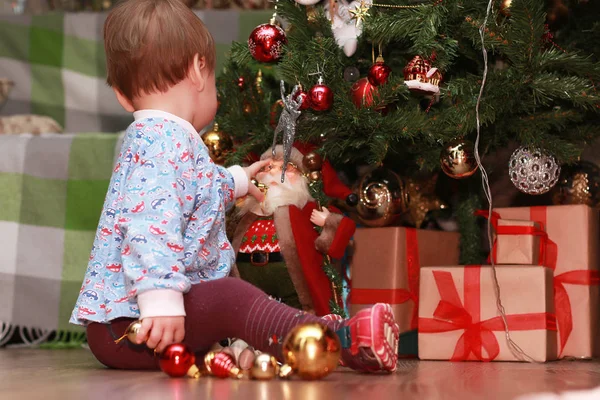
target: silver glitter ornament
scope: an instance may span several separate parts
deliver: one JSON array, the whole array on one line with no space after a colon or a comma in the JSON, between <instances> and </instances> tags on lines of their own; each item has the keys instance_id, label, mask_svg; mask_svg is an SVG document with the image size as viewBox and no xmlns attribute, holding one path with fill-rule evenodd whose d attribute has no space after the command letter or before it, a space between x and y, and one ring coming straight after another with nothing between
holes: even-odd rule
<instances>
[{"instance_id":1,"label":"silver glitter ornament","mask_svg":"<svg viewBox=\"0 0 600 400\"><path fill-rule=\"evenodd\" d=\"M546 193L557 183L560 173L560 167L555 157L537 148L519 147L512 155L509 161L509 175L513 184L522 192L532 195L540 195Z\"/></svg>"},{"instance_id":2,"label":"silver glitter ornament","mask_svg":"<svg viewBox=\"0 0 600 400\"><path fill-rule=\"evenodd\" d=\"M284 107L281 113L279 121L274 133L272 152L274 158L275 156L275 149L277 142L277 137L281 131L283 134L283 161L281 181L283 184L285 177L285 172L290 158L296 131L296 122L301 113L299 110L302 104L302 97L299 96L296 100L296 94L300 89L299 85L294 86L293 90L289 95L285 96L285 84L283 80L281 80L280 85L282 100L284 104Z\"/></svg>"}]
</instances>

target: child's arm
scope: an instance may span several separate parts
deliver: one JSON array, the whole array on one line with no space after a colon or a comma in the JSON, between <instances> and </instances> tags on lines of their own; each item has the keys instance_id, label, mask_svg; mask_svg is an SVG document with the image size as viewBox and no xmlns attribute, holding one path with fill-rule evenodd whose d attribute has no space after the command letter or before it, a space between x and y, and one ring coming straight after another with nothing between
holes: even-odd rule
<instances>
[{"instance_id":1,"label":"child's arm","mask_svg":"<svg viewBox=\"0 0 600 400\"><path fill-rule=\"evenodd\" d=\"M256 198L259 202L262 201L263 193L250 181L262 167L271 162L271 158L253 163L253 164L248 167L243 168L238 165L233 166L226 169L224 167L218 166L217 167L222 178L222 183L223 191L226 195L224 196L225 204L227 210L234 204L235 200L248 194ZM233 195L227 195L227 193L233 193Z\"/></svg>"}]
</instances>

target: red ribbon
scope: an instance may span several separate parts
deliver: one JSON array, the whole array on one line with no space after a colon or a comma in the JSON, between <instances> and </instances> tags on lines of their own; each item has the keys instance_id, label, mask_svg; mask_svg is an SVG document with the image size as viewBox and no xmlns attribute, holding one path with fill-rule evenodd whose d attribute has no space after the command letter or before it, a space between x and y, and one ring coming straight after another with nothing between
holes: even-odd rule
<instances>
[{"instance_id":1,"label":"red ribbon","mask_svg":"<svg viewBox=\"0 0 600 400\"><path fill-rule=\"evenodd\" d=\"M460 361L467 360L471 354L479 361L493 361L501 350L497 339L493 332L498 331L504 331L504 324L500 316L480 321L480 279L481 265L464 266L464 305L462 304L454 281L450 272L444 271L432 271L441 299L433 315L434 318L419 318L419 333L435 333L464 330L457 343L451 361ZM554 316L548 313L529 313L523 314L506 315L506 320L509 330L514 331L541 330L556 330L556 320Z\"/></svg>"},{"instance_id":2,"label":"red ribbon","mask_svg":"<svg viewBox=\"0 0 600 400\"><path fill-rule=\"evenodd\" d=\"M492 212L492 216L489 216L489 211L481 210L475 213L475 215L484 217L489 219L490 223L494 228L496 235L530 235L540 237L538 266L539 265L547 266L555 270L557 257L557 246L554 242L550 240L545 229L545 223L535 220L540 226L540 228L533 226L499 226L498 223L500 216L497 212ZM491 256L493 260L497 260L497 241L495 241L492 247ZM490 258L488 258L489 263Z\"/></svg>"},{"instance_id":3,"label":"red ribbon","mask_svg":"<svg viewBox=\"0 0 600 400\"><path fill-rule=\"evenodd\" d=\"M583 286L600 285L600 271L584 270L567 271L562 274L554 276L555 308L556 315L560 340L560 347L559 356L561 355L573 329L572 308L568 294L565 287L565 284L579 285ZM530 207L530 219L545 225L547 220L547 206L537 206L535 207ZM547 265L556 271L556 262L552 265ZM553 257L557 258L557 246Z\"/></svg>"},{"instance_id":4,"label":"red ribbon","mask_svg":"<svg viewBox=\"0 0 600 400\"><path fill-rule=\"evenodd\" d=\"M414 306L411 321L411 330L417 329L418 325L418 303L419 287L420 265L418 247L417 230L413 228L406 228L406 251L408 282L408 289L375 289L353 288L350 295L352 304L373 304L378 302L392 304L401 304L410 301L414 301Z\"/></svg>"}]
</instances>

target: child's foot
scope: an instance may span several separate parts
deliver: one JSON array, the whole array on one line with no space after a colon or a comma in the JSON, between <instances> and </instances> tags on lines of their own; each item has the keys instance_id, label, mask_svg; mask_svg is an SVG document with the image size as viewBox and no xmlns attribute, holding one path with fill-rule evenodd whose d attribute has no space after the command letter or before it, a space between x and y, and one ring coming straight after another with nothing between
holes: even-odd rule
<instances>
[{"instance_id":1,"label":"child's foot","mask_svg":"<svg viewBox=\"0 0 600 400\"><path fill-rule=\"evenodd\" d=\"M391 372L395 371L397 366L399 333L399 328L395 321L391 306L383 303L377 303L373 307L359 311L356 315L348 320L346 324L350 332L351 342L350 351L343 351L344 364L354 370L366 372L386 371Z\"/></svg>"}]
</instances>

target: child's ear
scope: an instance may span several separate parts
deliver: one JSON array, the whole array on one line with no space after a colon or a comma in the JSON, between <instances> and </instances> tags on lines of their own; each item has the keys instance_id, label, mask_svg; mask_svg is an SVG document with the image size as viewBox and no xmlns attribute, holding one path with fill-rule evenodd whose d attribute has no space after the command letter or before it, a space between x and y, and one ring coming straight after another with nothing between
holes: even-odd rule
<instances>
[{"instance_id":1,"label":"child's ear","mask_svg":"<svg viewBox=\"0 0 600 400\"><path fill-rule=\"evenodd\" d=\"M200 54L195 54L192 64L189 71L189 77L192 82L196 87L198 91L203 91L206 83L205 69L206 63L205 57L198 55Z\"/></svg>"},{"instance_id":2,"label":"child's ear","mask_svg":"<svg viewBox=\"0 0 600 400\"><path fill-rule=\"evenodd\" d=\"M132 101L125 96L121 91L114 87L112 88L116 95L117 99L120 104L127 112L132 113L135 111Z\"/></svg>"}]
</instances>

